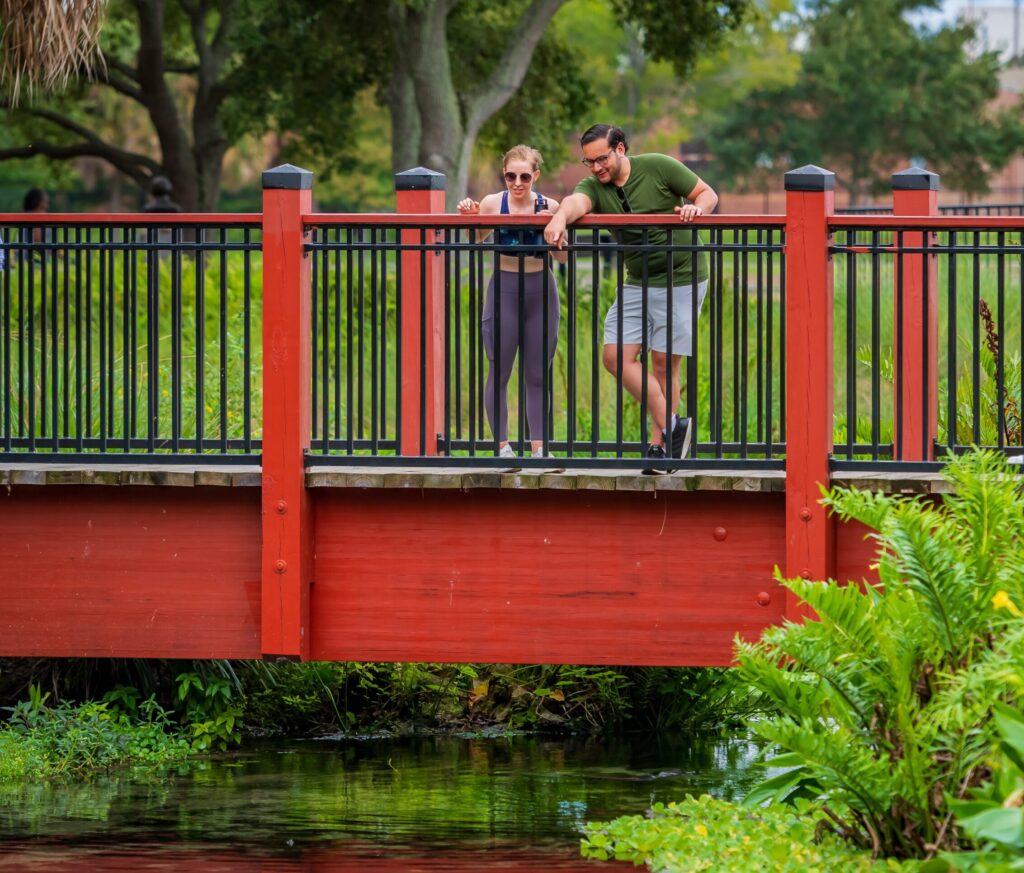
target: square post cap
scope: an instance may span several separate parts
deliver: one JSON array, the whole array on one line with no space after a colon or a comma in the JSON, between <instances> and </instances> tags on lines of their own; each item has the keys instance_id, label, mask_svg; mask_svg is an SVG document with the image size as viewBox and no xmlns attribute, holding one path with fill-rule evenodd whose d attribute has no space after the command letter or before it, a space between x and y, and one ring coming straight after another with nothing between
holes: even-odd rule
<instances>
[{"instance_id":1,"label":"square post cap","mask_svg":"<svg viewBox=\"0 0 1024 873\"><path fill-rule=\"evenodd\" d=\"M939 190L939 175L920 167L911 167L891 175L892 190L918 190L935 191Z\"/></svg>"},{"instance_id":2,"label":"square post cap","mask_svg":"<svg viewBox=\"0 0 1024 873\"><path fill-rule=\"evenodd\" d=\"M285 164L262 172L262 188L269 189L301 190L312 189L313 172L289 164Z\"/></svg>"},{"instance_id":3,"label":"square post cap","mask_svg":"<svg viewBox=\"0 0 1024 873\"><path fill-rule=\"evenodd\" d=\"M817 192L832 191L835 187L835 174L831 171L822 168L815 165L809 164L785 173L784 180L784 187L786 191L796 191Z\"/></svg>"},{"instance_id":4,"label":"square post cap","mask_svg":"<svg viewBox=\"0 0 1024 873\"><path fill-rule=\"evenodd\" d=\"M395 174L395 191L430 190L446 190L446 176L442 173L423 167L418 167Z\"/></svg>"}]
</instances>

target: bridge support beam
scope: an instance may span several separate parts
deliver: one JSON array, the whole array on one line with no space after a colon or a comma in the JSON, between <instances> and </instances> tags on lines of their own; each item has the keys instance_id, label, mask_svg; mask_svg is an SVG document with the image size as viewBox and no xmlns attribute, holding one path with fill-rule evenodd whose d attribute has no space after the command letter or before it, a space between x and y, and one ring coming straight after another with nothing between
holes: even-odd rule
<instances>
[{"instance_id":1,"label":"bridge support beam","mask_svg":"<svg viewBox=\"0 0 1024 873\"><path fill-rule=\"evenodd\" d=\"M288 164L263 172L263 382L261 604L261 650L264 656L285 656L306 659L309 655L309 599L314 558L312 504L306 488L304 461L311 435L311 366L309 348L311 309L310 262L304 250L306 239L303 217L311 212L312 173Z\"/></svg>"},{"instance_id":2,"label":"bridge support beam","mask_svg":"<svg viewBox=\"0 0 1024 873\"><path fill-rule=\"evenodd\" d=\"M830 485L830 458L833 448L833 279L828 222L834 211L834 173L810 164L785 174L787 214L786 227L786 303L787 337L786 381L786 577L822 580L834 577L834 523L819 503L821 487ZM788 591L784 616L795 622L808 614L808 608Z\"/></svg>"},{"instance_id":3,"label":"bridge support beam","mask_svg":"<svg viewBox=\"0 0 1024 873\"><path fill-rule=\"evenodd\" d=\"M896 385L896 424L894 459L908 461L934 461L934 447L937 434L937 353L938 337L937 314L937 269L936 254L902 254L897 262L895 277L895 342L894 357ZM892 175L893 216L919 216L938 215L939 175L920 168L910 168ZM923 248L931 245L933 235L918 230L902 234L902 248Z\"/></svg>"}]
</instances>

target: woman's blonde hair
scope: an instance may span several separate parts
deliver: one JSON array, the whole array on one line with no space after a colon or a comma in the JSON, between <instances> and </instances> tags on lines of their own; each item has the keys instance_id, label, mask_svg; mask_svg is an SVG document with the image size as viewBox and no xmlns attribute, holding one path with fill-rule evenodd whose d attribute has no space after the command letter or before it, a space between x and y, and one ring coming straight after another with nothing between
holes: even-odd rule
<instances>
[{"instance_id":1,"label":"woman's blonde hair","mask_svg":"<svg viewBox=\"0 0 1024 873\"><path fill-rule=\"evenodd\" d=\"M502 168L507 167L508 163L513 160L520 160L530 163L535 171L539 170L543 163L543 159L541 153L536 149L523 144L517 144L505 153L503 159Z\"/></svg>"}]
</instances>

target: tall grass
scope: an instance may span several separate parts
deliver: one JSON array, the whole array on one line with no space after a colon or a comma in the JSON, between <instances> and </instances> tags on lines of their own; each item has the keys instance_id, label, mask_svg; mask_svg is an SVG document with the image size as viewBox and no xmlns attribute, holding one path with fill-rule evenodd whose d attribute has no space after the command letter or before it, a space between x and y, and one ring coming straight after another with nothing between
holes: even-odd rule
<instances>
[{"instance_id":1,"label":"tall grass","mask_svg":"<svg viewBox=\"0 0 1024 873\"><path fill-rule=\"evenodd\" d=\"M11 439L21 448L76 450L79 446L112 451L147 449L168 452L183 448L215 452L229 449L229 441L259 438L261 417L261 257L258 251L227 251L227 242L241 243L240 231L205 230L207 240L224 247L221 251L135 250L112 232L66 231L60 242L42 253L11 257L0 276L0 445ZM131 243L168 245L172 240L138 228Z\"/></svg>"},{"instance_id":2,"label":"tall grass","mask_svg":"<svg viewBox=\"0 0 1024 873\"><path fill-rule=\"evenodd\" d=\"M1021 233L993 232L936 233L929 245L944 250L932 257L938 336L938 384L932 387L938 398L937 442L946 445L1020 446L1022 306ZM923 256L919 252L904 254L902 272L893 248L906 244L898 233L862 232L837 234L837 244L858 249L835 255L834 333L836 444L892 444L896 403L894 343L897 283ZM904 312L902 318L922 320L922 313ZM986 327L986 310L991 316Z\"/></svg>"}]
</instances>

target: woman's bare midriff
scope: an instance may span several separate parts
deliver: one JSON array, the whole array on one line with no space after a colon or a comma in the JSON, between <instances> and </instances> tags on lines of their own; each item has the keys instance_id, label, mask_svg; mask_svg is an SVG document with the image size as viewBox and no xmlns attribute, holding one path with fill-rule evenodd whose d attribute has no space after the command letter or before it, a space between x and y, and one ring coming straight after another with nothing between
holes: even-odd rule
<instances>
[{"instance_id":1,"label":"woman's bare midriff","mask_svg":"<svg viewBox=\"0 0 1024 873\"><path fill-rule=\"evenodd\" d=\"M519 272L521 268L524 273L531 273L538 272L546 266L547 262L547 258L538 258L525 256L521 257L499 256L499 269L506 272Z\"/></svg>"}]
</instances>

